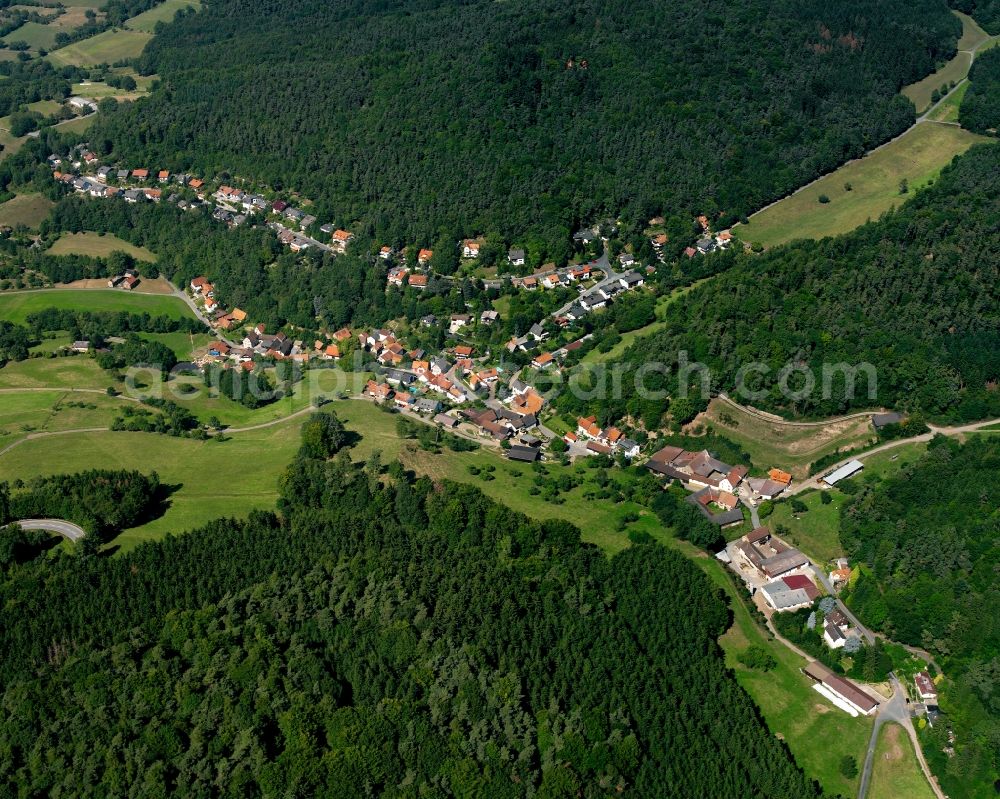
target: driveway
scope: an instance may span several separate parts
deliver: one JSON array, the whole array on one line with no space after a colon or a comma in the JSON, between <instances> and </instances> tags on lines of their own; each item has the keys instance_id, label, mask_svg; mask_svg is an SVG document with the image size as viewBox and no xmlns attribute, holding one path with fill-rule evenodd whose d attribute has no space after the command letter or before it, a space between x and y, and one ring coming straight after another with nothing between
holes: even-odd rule
<instances>
[{"instance_id":1,"label":"driveway","mask_svg":"<svg viewBox=\"0 0 1000 799\"><path fill-rule=\"evenodd\" d=\"M626 272L618 273L612 270L607 249L605 249L601 256L594 261L590 262L591 268L602 271L605 276L602 280L595 284L587 290L588 294L618 281ZM579 302L579 298L575 298L552 313L551 316L555 317L563 315L568 311L570 307Z\"/></svg>"},{"instance_id":2,"label":"driveway","mask_svg":"<svg viewBox=\"0 0 1000 799\"><path fill-rule=\"evenodd\" d=\"M86 536L86 531L77 525L64 520L52 519L30 519L13 522L24 530L39 530L57 533L75 543Z\"/></svg>"}]
</instances>

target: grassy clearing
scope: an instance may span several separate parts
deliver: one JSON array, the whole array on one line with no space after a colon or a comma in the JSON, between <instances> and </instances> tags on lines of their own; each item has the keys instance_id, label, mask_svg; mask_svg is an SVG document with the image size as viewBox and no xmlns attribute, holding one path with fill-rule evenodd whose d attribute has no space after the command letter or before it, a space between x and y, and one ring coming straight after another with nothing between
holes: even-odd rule
<instances>
[{"instance_id":1,"label":"grassy clearing","mask_svg":"<svg viewBox=\"0 0 1000 799\"><path fill-rule=\"evenodd\" d=\"M870 799L897 799L902 796L911 799L932 799L935 795L921 770L909 738L900 725L893 723L885 726L879 734L868 797Z\"/></svg>"},{"instance_id":2,"label":"grassy clearing","mask_svg":"<svg viewBox=\"0 0 1000 799\"><path fill-rule=\"evenodd\" d=\"M962 101L970 85L968 82L964 82L955 89L945 100L936 107L929 117L932 121L946 123L958 123L959 111Z\"/></svg>"},{"instance_id":3,"label":"grassy clearing","mask_svg":"<svg viewBox=\"0 0 1000 799\"><path fill-rule=\"evenodd\" d=\"M932 95L935 90L940 90L943 86L963 80L968 74L972 61L972 55L968 52L958 52L954 58L935 72L916 83L903 88L901 93L913 102L918 114L924 113L933 103Z\"/></svg>"},{"instance_id":4,"label":"grassy clearing","mask_svg":"<svg viewBox=\"0 0 1000 799\"><path fill-rule=\"evenodd\" d=\"M19 388L90 389L104 390L115 383L104 370L99 368L94 360L85 356L51 358L38 358L9 363L0 370L0 389Z\"/></svg>"},{"instance_id":5,"label":"grassy clearing","mask_svg":"<svg viewBox=\"0 0 1000 799\"><path fill-rule=\"evenodd\" d=\"M791 472L796 479L808 477L810 464L829 453L866 443L875 437L867 418L862 418L806 427L763 420L716 398L699 420L719 433L737 443L750 454L753 465L764 470L774 467Z\"/></svg>"},{"instance_id":6,"label":"grassy clearing","mask_svg":"<svg viewBox=\"0 0 1000 799\"><path fill-rule=\"evenodd\" d=\"M199 441L145 433L83 433L29 440L6 453L0 460L0 479L80 471L93 467L138 469L144 472L157 471L162 481L174 488L166 514L150 523L123 533L113 542L126 550L143 541L189 530L211 519L226 516L243 517L253 509L274 507L277 495L277 481L281 471L293 456L298 444L294 429L273 428L226 441Z\"/></svg>"},{"instance_id":7,"label":"grassy clearing","mask_svg":"<svg viewBox=\"0 0 1000 799\"><path fill-rule=\"evenodd\" d=\"M193 316L187 305L177 297L152 294L141 294L110 289L98 290L45 289L33 291L11 292L0 294L0 319L21 323L25 321L28 314L51 307L62 309L76 309L94 311L124 311L138 313L146 312L154 316L163 315L176 319Z\"/></svg>"},{"instance_id":8,"label":"grassy clearing","mask_svg":"<svg viewBox=\"0 0 1000 799\"><path fill-rule=\"evenodd\" d=\"M126 21L125 26L132 30L153 33L157 23L162 22L166 23L171 22L178 11L187 8L200 9L200 0L195 2L191 0L167 0L163 3Z\"/></svg>"},{"instance_id":9,"label":"grassy clearing","mask_svg":"<svg viewBox=\"0 0 1000 799\"><path fill-rule=\"evenodd\" d=\"M96 120L97 114L91 114L83 117L79 117L59 123L55 127L64 132L81 133L89 129Z\"/></svg>"},{"instance_id":10,"label":"grassy clearing","mask_svg":"<svg viewBox=\"0 0 1000 799\"><path fill-rule=\"evenodd\" d=\"M53 205L52 201L39 194L21 194L0 205L0 225L6 225L13 228L22 225L34 229L48 216Z\"/></svg>"},{"instance_id":11,"label":"grassy clearing","mask_svg":"<svg viewBox=\"0 0 1000 799\"><path fill-rule=\"evenodd\" d=\"M57 66L92 66L111 63L139 56L147 43L152 38L152 34L146 32L122 28L107 31L51 52L46 56Z\"/></svg>"},{"instance_id":12,"label":"grassy clearing","mask_svg":"<svg viewBox=\"0 0 1000 799\"><path fill-rule=\"evenodd\" d=\"M668 295L660 297L657 301L655 311L656 320L645 326L621 335L621 340L607 352L601 352L596 349L590 351L580 362L585 363L613 363L621 360L626 350L640 338L653 335L666 326L668 309L673 302L706 281L702 280L691 285L677 290Z\"/></svg>"},{"instance_id":13,"label":"grassy clearing","mask_svg":"<svg viewBox=\"0 0 1000 799\"><path fill-rule=\"evenodd\" d=\"M825 563L845 554L840 544L839 535L839 514L846 497L841 491L832 490L825 492L815 491L805 492L796 498L803 501L809 510L803 513L795 513L787 501L776 504L773 512L766 522L772 529L782 524L792 532L786 537L796 546L819 563ZM822 493L828 494L832 499L832 503L822 504Z\"/></svg>"},{"instance_id":14,"label":"grassy clearing","mask_svg":"<svg viewBox=\"0 0 1000 799\"><path fill-rule=\"evenodd\" d=\"M953 13L962 21L963 27L963 34L959 41L957 46L959 50L970 50L992 38L987 32L982 29L974 19L963 13L953 10Z\"/></svg>"},{"instance_id":15,"label":"grassy clearing","mask_svg":"<svg viewBox=\"0 0 1000 799\"><path fill-rule=\"evenodd\" d=\"M851 162L800 191L753 216L748 225L738 226L739 236L748 241L771 247L797 239L816 239L848 232L879 216L906 199L899 191L900 181L907 179L911 192L931 182L951 160L975 144L992 140L949 125L922 123L895 141L859 160ZM831 201L825 204L818 202L821 195L827 196ZM845 191L845 184L851 184L852 192Z\"/></svg>"},{"instance_id":16,"label":"grassy clearing","mask_svg":"<svg viewBox=\"0 0 1000 799\"><path fill-rule=\"evenodd\" d=\"M47 252L52 255L79 255L99 257L106 257L115 251L122 251L130 255L135 259L150 262L156 262L156 255L146 248L135 246L110 234L101 234L89 232L64 233L53 244Z\"/></svg>"}]
</instances>

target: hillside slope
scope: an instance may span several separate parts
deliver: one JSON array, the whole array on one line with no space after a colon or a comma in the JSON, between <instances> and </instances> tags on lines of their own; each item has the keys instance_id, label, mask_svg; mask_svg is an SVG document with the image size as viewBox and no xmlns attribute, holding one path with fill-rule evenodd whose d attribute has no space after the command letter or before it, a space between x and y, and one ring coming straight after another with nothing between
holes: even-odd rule
<instances>
[{"instance_id":1,"label":"hillside slope","mask_svg":"<svg viewBox=\"0 0 1000 799\"><path fill-rule=\"evenodd\" d=\"M755 405L786 413L830 416L855 408L894 406L954 422L1000 416L1000 229L1000 147L990 144L975 147L944 170L937 183L882 219L841 237L789 244L759 256L745 256L722 277L698 287L671 306L669 324L653 337L639 340L624 356L634 370L652 361L674 367L660 384L677 398L677 365L682 357L709 366L713 390L735 392L742 367L757 364L746 376L745 387L760 394L748 399ZM823 367L842 363L873 366L878 390L870 398L862 372L852 398L845 398L843 374L823 397ZM815 389L798 398L780 390L782 371L789 364L800 373L787 381L793 393L804 385L801 372L807 370L815 380ZM625 396L613 411L643 416L663 411L661 402L648 409L633 393ZM699 408L694 400L673 401L670 411L684 422ZM604 410L613 401L599 400L591 409Z\"/></svg>"},{"instance_id":2,"label":"hillside slope","mask_svg":"<svg viewBox=\"0 0 1000 799\"><path fill-rule=\"evenodd\" d=\"M417 0L356 0L333 9L322 0L216 1L165 29L148 47L145 67L162 75L163 88L133 108L100 121L94 142L128 161L213 174L219 170L299 189L341 225L361 220L382 240L432 242L445 230L451 235L497 232L511 237L527 232L552 242L564 240L574 225L610 210L643 219L655 212L743 215L907 127L914 113L897 89L933 70L935 61L952 53L961 27L940 0L853 0L836 4L815 0L676 0L512 0L506 3Z\"/></svg>"}]
</instances>

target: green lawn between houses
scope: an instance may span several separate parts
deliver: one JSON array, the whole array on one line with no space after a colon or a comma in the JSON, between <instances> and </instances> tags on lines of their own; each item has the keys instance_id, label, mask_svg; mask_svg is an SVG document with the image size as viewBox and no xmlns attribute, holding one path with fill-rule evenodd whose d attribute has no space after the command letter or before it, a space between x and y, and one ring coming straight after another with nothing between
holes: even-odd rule
<instances>
[{"instance_id":1,"label":"green lawn between houses","mask_svg":"<svg viewBox=\"0 0 1000 799\"><path fill-rule=\"evenodd\" d=\"M891 208L900 204L910 195L901 195L899 189L902 179L908 180L910 194L933 180L954 157L965 152L974 144L994 141L954 126L928 122L916 126L898 139L861 159L848 163L826 176L754 215L747 224L735 226L734 233L745 241L771 247L797 239L817 239L849 232L870 220L875 220ZM825 204L818 202L822 194L831 201ZM852 191L846 191L845 184L852 185Z\"/></svg>"},{"instance_id":2,"label":"green lawn between houses","mask_svg":"<svg viewBox=\"0 0 1000 799\"><path fill-rule=\"evenodd\" d=\"M148 313L153 316L165 315L173 319L194 318L190 309L178 296L143 294L110 289L47 289L43 290L0 293L0 319L22 324L29 314L52 307L63 309L76 309L94 311L123 311L135 313Z\"/></svg>"}]
</instances>

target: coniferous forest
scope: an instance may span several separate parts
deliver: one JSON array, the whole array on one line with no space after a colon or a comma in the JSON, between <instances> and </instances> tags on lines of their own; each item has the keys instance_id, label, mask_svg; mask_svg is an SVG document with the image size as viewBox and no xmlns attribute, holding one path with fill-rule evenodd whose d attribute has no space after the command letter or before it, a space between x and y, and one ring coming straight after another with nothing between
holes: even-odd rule
<instances>
[{"instance_id":1,"label":"coniferous forest","mask_svg":"<svg viewBox=\"0 0 1000 799\"><path fill-rule=\"evenodd\" d=\"M147 100L100 119L91 138L98 151L132 164L252 179L279 188L294 188L317 202L316 213L343 226L356 223L381 241L398 245L487 232L562 242L581 220L591 222L605 212L642 220L662 211L684 217L703 212L729 223L907 128L915 110L897 91L952 55L961 26L939 0L749 1L560 0L445 2L438 0L354 1L331 6L323 0L248 3L241 0L214 0L164 29L145 50L141 69L159 74L164 87Z\"/></svg>"},{"instance_id":2,"label":"coniferous forest","mask_svg":"<svg viewBox=\"0 0 1000 799\"><path fill-rule=\"evenodd\" d=\"M697 568L682 556L657 545L635 546L610 560L563 521L536 522L490 501L474 488L413 478L394 463L385 468L353 465L344 451L328 461L308 456L333 452L343 443L335 424L318 425L330 435L307 437L303 451L281 478L280 516L257 512L244 522L220 520L190 534L143 546L121 557L64 556L10 565L0 586L6 622L0 630L0 781L6 795L186 795L652 797L815 797L820 792L793 763L784 744L766 730L752 702L727 670L715 640L728 624L727 606Z\"/></svg>"}]
</instances>

